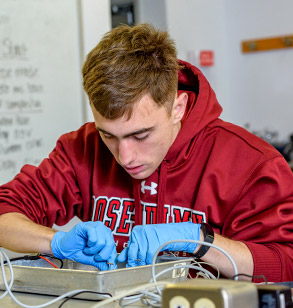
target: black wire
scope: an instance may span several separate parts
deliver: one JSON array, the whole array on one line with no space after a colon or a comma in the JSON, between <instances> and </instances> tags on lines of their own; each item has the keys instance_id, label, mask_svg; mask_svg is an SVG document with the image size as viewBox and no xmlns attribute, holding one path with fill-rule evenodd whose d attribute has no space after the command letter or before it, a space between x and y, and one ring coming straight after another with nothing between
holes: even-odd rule
<instances>
[{"instance_id":1,"label":"black wire","mask_svg":"<svg viewBox=\"0 0 293 308\"><path fill-rule=\"evenodd\" d=\"M10 262L21 260L35 260L40 259L40 256L48 257L60 261L61 265L60 264L60 269L63 268L63 261L60 259L52 255L46 254L36 254L32 255L25 255L20 257L12 258L11 257ZM113 296L109 293L105 293L93 291L82 291L68 297L60 304L58 308L60 308L68 301L83 293L88 293L100 295L107 295L111 297ZM91 301L100 301L103 299L86 299L84 300ZM5 259L4 264L8 263L7 262Z\"/></svg>"},{"instance_id":2,"label":"black wire","mask_svg":"<svg viewBox=\"0 0 293 308\"><path fill-rule=\"evenodd\" d=\"M58 268L62 269L64 264L62 260L52 255L46 254L33 254L31 255L26 255L19 257L12 258L11 257L10 262L21 260L36 260L40 259L40 256L49 257L49 258L58 260L60 263L60 267ZM7 264L7 262L5 259L4 264Z\"/></svg>"},{"instance_id":3,"label":"black wire","mask_svg":"<svg viewBox=\"0 0 293 308\"><path fill-rule=\"evenodd\" d=\"M18 257L10 259L11 262L24 259L23 257ZM7 264L7 262L5 259L3 263L6 264Z\"/></svg>"},{"instance_id":4,"label":"black wire","mask_svg":"<svg viewBox=\"0 0 293 308\"><path fill-rule=\"evenodd\" d=\"M34 260L41 259L39 258L40 254L34 254L32 255L26 255L19 257L17 257L9 259L10 261L11 262L21 260ZM7 264L7 260L6 261L5 259L4 264Z\"/></svg>"},{"instance_id":5,"label":"black wire","mask_svg":"<svg viewBox=\"0 0 293 308\"><path fill-rule=\"evenodd\" d=\"M233 276L228 279L235 280L235 278L241 276L248 277L254 279L263 279L263 280L265 283L266 284L268 283L266 278L265 275L257 275L257 276L245 274L244 273L240 273L238 274Z\"/></svg>"},{"instance_id":6,"label":"black wire","mask_svg":"<svg viewBox=\"0 0 293 308\"><path fill-rule=\"evenodd\" d=\"M58 307L59 308L60 308L68 301L72 299L78 295L85 293L88 293L102 295L107 295L111 297L113 296L109 293L105 293L93 291L82 291L80 292L79 292L73 295L66 298ZM86 299L84 300L91 301L100 301L103 299Z\"/></svg>"}]
</instances>

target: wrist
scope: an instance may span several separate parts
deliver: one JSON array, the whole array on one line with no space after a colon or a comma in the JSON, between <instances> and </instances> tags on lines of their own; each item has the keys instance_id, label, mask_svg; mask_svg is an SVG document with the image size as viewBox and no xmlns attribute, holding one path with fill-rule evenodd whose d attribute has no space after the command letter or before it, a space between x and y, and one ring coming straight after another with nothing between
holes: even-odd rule
<instances>
[{"instance_id":1,"label":"wrist","mask_svg":"<svg viewBox=\"0 0 293 308\"><path fill-rule=\"evenodd\" d=\"M62 251L60 247L62 245L61 241L64 236L67 233L63 231L57 231L53 236L52 240L51 241L51 249L54 256L60 259L64 259L65 258L62 253Z\"/></svg>"},{"instance_id":2,"label":"wrist","mask_svg":"<svg viewBox=\"0 0 293 308\"><path fill-rule=\"evenodd\" d=\"M200 229L200 241L204 242L202 241L204 241L204 236L203 231L204 230ZM200 244L197 250L202 246Z\"/></svg>"},{"instance_id":3,"label":"wrist","mask_svg":"<svg viewBox=\"0 0 293 308\"><path fill-rule=\"evenodd\" d=\"M44 253L51 254L52 254L52 241L54 236L57 231L56 231L52 229L52 231L55 231L47 235L46 240L46 246L42 252Z\"/></svg>"},{"instance_id":4,"label":"wrist","mask_svg":"<svg viewBox=\"0 0 293 308\"><path fill-rule=\"evenodd\" d=\"M202 242L204 241L204 237L203 232L200 228L200 236L198 240ZM192 253L192 255L196 254L196 253L200 248L202 245L201 244L197 244L196 248L195 249Z\"/></svg>"},{"instance_id":5,"label":"wrist","mask_svg":"<svg viewBox=\"0 0 293 308\"><path fill-rule=\"evenodd\" d=\"M212 244L214 240L214 233L213 228L209 225L205 223L203 223L201 224L200 235L200 241ZM198 245L194 252L191 254L190 255L198 259L202 258L207 252L209 250L210 246L201 244L203 245Z\"/></svg>"}]
</instances>

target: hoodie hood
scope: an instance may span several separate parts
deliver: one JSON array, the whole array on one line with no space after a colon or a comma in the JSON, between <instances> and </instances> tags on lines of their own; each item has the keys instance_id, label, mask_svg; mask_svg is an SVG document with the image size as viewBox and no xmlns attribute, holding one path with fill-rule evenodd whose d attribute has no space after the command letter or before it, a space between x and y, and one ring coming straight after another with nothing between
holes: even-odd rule
<instances>
[{"instance_id":1,"label":"hoodie hood","mask_svg":"<svg viewBox=\"0 0 293 308\"><path fill-rule=\"evenodd\" d=\"M181 128L175 140L157 171L158 175L158 185L157 204L156 223L164 223L164 209L166 189L168 174L172 169L176 169L179 165L183 164L188 159L190 146L194 143L197 135L210 123L215 120L220 116L222 109L217 100L214 92L206 79L199 69L186 62L178 60L181 67L178 77L178 95L184 92L188 94L188 100L186 110L182 122ZM134 180L133 183L133 190L135 202L135 225L142 224L142 208L140 202L140 196L141 182Z\"/></svg>"},{"instance_id":2,"label":"hoodie hood","mask_svg":"<svg viewBox=\"0 0 293 308\"><path fill-rule=\"evenodd\" d=\"M222 108L218 102L215 93L206 78L198 68L185 61L179 60L179 63L181 67L178 77L178 94L185 92L188 94L188 101L185 114L182 120L182 127L169 151L168 152L165 158L169 163L174 164L174 160L178 160L178 155L184 155L184 150L199 132L203 129L210 123L218 118L222 112Z\"/></svg>"}]
</instances>

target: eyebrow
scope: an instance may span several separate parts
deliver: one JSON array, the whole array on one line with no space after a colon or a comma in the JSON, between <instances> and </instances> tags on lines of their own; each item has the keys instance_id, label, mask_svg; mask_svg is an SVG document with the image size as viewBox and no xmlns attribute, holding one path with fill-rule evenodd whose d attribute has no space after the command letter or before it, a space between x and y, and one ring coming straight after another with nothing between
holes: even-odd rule
<instances>
[{"instance_id":1,"label":"eyebrow","mask_svg":"<svg viewBox=\"0 0 293 308\"><path fill-rule=\"evenodd\" d=\"M122 138L127 138L134 135L138 135L146 132L152 131L154 129L154 125L153 127L144 128L137 131L132 132L128 134L122 136ZM105 134L112 135L110 136L117 137L112 134L102 129L103 128L96 127L97 131L101 132Z\"/></svg>"}]
</instances>

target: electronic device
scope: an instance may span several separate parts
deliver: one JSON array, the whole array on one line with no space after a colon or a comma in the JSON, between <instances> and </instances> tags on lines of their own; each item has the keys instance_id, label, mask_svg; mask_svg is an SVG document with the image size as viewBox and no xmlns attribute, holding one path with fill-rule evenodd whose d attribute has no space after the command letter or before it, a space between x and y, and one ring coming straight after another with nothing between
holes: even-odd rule
<instances>
[{"instance_id":1,"label":"electronic device","mask_svg":"<svg viewBox=\"0 0 293 308\"><path fill-rule=\"evenodd\" d=\"M291 291L291 288L287 286L282 285L270 284L264 284L266 285L260 284L262 285L257 285L259 300L259 308L289 308L293 307Z\"/></svg>"},{"instance_id":2,"label":"electronic device","mask_svg":"<svg viewBox=\"0 0 293 308\"><path fill-rule=\"evenodd\" d=\"M163 291L162 298L162 308L240 308L245 307L254 308L258 308L258 292L256 286L252 282L237 281L225 279L220 279L216 280L212 279L192 279L186 281L168 284Z\"/></svg>"}]
</instances>

